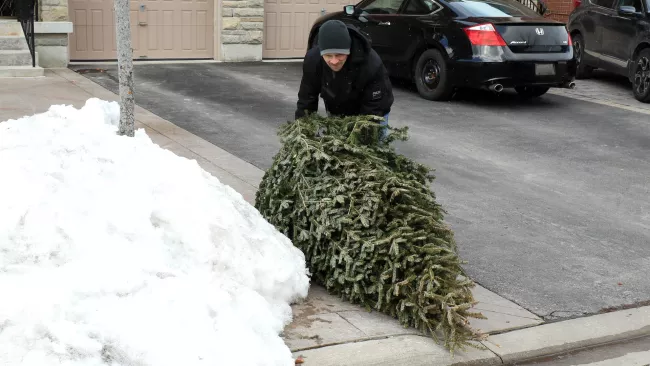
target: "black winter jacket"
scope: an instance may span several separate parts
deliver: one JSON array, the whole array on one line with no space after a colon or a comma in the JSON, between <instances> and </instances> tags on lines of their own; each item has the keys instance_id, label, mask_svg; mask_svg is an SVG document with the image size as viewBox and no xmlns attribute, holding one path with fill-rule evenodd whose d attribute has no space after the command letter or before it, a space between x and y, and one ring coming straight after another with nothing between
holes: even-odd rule
<instances>
[{"instance_id":1,"label":"black winter jacket","mask_svg":"<svg viewBox=\"0 0 650 366\"><path fill-rule=\"evenodd\" d=\"M303 64L303 74L298 95L297 109L295 115L296 119L303 117L305 112L314 113L318 111L319 95L324 99L326 109L330 114L338 116L367 115L374 115L382 117L389 113L394 100L392 92L392 87L386 70L378 54L372 49L369 41L354 26L348 25L348 29L352 40L351 52L342 70L338 72L332 71L321 56L319 47L315 46L307 52Z\"/></svg>"}]
</instances>

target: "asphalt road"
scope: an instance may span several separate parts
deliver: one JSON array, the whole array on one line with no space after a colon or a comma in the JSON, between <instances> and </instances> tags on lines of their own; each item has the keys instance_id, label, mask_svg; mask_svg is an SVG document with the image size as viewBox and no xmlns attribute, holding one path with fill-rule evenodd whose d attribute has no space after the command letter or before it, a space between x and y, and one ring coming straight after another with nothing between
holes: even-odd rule
<instances>
[{"instance_id":1,"label":"asphalt road","mask_svg":"<svg viewBox=\"0 0 650 366\"><path fill-rule=\"evenodd\" d=\"M465 267L476 282L548 320L561 319L595 313L617 306L648 303L650 296L650 121L649 115L554 95L547 95L535 101L522 102L512 94L471 93L449 102L439 103L422 100L411 88L397 87L395 91L396 103L389 119L392 125L409 127L411 139L396 146L400 152L435 169L437 178L431 187L449 214L445 217L455 230L461 256L469 262ZM140 65L136 66L136 103L262 169L267 169L279 147L276 128L293 117L302 64L291 63L259 64L192 64ZM113 91L117 91L115 66L105 71L81 70L84 75Z\"/></svg>"}]
</instances>

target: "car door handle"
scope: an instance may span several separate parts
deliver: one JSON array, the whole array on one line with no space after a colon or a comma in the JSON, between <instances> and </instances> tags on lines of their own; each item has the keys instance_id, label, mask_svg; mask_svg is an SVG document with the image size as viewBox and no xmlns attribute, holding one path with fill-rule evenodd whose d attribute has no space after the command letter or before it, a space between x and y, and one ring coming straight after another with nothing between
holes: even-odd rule
<instances>
[{"instance_id":1,"label":"car door handle","mask_svg":"<svg viewBox=\"0 0 650 366\"><path fill-rule=\"evenodd\" d=\"M391 24L390 21L385 21L387 22L379 22L378 25L387 26L389 26Z\"/></svg>"}]
</instances>

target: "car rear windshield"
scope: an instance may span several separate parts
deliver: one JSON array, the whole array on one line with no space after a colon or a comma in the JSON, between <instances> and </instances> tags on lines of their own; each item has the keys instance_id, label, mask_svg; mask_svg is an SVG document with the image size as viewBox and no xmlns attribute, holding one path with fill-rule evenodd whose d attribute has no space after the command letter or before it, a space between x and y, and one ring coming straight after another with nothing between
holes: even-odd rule
<instances>
[{"instance_id":1,"label":"car rear windshield","mask_svg":"<svg viewBox=\"0 0 650 366\"><path fill-rule=\"evenodd\" d=\"M473 17L536 17L540 16L536 12L524 5L514 0L448 0L449 7L460 16Z\"/></svg>"}]
</instances>

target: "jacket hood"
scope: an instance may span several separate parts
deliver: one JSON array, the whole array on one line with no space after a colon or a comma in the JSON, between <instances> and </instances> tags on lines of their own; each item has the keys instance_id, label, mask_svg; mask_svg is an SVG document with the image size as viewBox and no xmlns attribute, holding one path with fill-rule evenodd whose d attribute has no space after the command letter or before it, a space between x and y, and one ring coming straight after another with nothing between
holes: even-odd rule
<instances>
[{"instance_id":1,"label":"jacket hood","mask_svg":"<svg viewBox=\"0 0 650 366\"><path fill-rule=\"evenodd\" d=\"M350 54L350 58L352 63L359 63L365 61L372 48L370 41L358 28L351 24L346 24L352 41Z\"/></svg>"}]
</instances>

